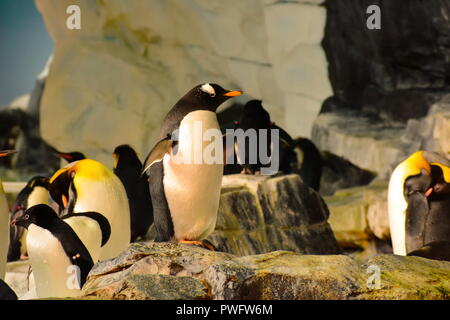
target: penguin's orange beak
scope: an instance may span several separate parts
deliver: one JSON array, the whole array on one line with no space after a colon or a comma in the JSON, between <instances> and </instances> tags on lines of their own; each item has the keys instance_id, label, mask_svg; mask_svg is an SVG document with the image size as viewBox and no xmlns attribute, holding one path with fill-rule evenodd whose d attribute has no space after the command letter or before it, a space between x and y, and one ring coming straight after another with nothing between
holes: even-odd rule
<instances>
[{"instance_id":1,"label":"penguin's orange beak","mask_svg":"<svg viewBox=\"0 0 450 320\"><path fill-rule=\"evenodd\" d=\"M433 188L429 188L425 193L425 196L428 197L432 194L433 190Z\"/></svg>"},{"instance_id":2,"label":"penguin's orange beak","mask_svg":"<svg viewBox=\"0 0 450 320\"><path fill-rule=\"evenodd\" d=\"M4 150L0 151L0 157L4 157L17 152L16 150Z\"/></svg>"},{"instance_id":3,"label":"penguin's orange beak","mask_svg":"<svg viewBox=\"0 0 450 320\"><path fill-rule=\"evenodd\" d=\"M229 91L225 93L224 96L233 97L242 95L244 93L241 91Z\"/></svg>"}]
</instances>

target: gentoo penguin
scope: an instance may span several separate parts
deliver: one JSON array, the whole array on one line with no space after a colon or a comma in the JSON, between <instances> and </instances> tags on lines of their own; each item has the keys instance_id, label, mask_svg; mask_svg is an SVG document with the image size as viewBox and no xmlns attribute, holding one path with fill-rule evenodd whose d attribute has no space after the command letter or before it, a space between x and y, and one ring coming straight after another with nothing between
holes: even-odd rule
<instances>
[{"instance_id":1,"label":"gentoo penguin","mask_svg":"<svg viewBox=\"0 0 450 320\"><path fill-rule=\"evenodd\" d=\"M67 153L59 151L56 149L52 147L50 147L53 151L54 152L69 163L81 160L86 159L86 156L82 153L77 151L73 152L67 152Z\"/></svg>"},{"instance_id":2,"label":"gentoo penguin","mask_svg":"<svg viewBox=\"0 0 450 320\"><path fill-rule=\"evenodd\" d=\"M261 100L251 100L246 103L243 109L240 119L235 122L235 130L242 129L247 137L244 142L238 138L235 144L235 150L238 162L242 165L242 174L253 174L262 172L261 168L269 168L273 175L279 171L287 174L295 170L297 162L296 155L294 151L296 144L289 134L284 130L271 121L270 114L263 108ZM260 134L261 130L266 130L267 134L267 138L264 144L261 140ZM272 142L272 130L278 131L278 143ZM273 158L272 154L275 150L278 156ZM274 159L278 159L278 164L271 163ZM262 156L267 159L261 159Z\"/></svg>"},{"instance_id":3,"label":"gentoo penguin","mask_svg":"<svg viewBox=\"0 0 450 320\"><path fill-rule=\"evenodd\" d=\"M424 151L418 151L397 166L391 176L389 184L388 201L391 236L395 255L417 255L433 259L450 260L450 211L450 161L436 153Z\"/></svg>"},{"instance_id":4,"label":"gentoo penguin","mask_svg":"<svg viewBox=\"0 0 450 320\"><path fill-rule=\"evenodd\" d=\"M141 176L142 168L142 164L133 148L128 145L121 145L116 147L113 154L114 160L114 172L122 182L125 188L129 202L130 211L131 237L131 243L145 236L150 226L153 222L153 209L149 189L148 178L145 174Z\"/></svg>"},{"instance_id":5,"label":"gentoo penguin","mask_svg":"<svg viewBox=\"0 0 450 320\"><path fill-rule=\"evenodd\" d=\"M86 159L74 162L57 171L51 178L50 181L49 191L52 198L62 209L62 217L68 214L73 215L72 219L66 222L72 227L79 237L84 243L91 238L90 231L93 226L89 227L82 220L78 226L76 216L79 213L92 211L97 212L105 216L111 226L111 236L108 242L102 247L98 253L91 252L94 261L114 258L128 246L130 242L130 212L126 192L123 185L118 177L108 168L102 164L92 159Z\"/></svg>"},{"instance_id":6,"label":"gentoo penguin","mask_svg":"<svg viewBox=\"0 0 450 320\"><path fill-rule=\"evenodd\" d=\"M217 108L229 98L241 95L242 91L229 91L216 84L206 83L193 88L177 102L165 117L160 134L160 140L149 153L144 164L144 172L148 172L150 190L154 212L154 223L157 242L170 241L177 241L182 243L198 245L214 250L213 246L204 239L215 229L223 171L223 149L222 137L216 115ZM210 161L203 156L208 152L211 143L219 146L214 150L221 153L215 155L219 161ZM213 137L217 131L220 137Z\"/></svg>"},{"instance_id":7,"label":"gentoo penguin","mask_svg":"<svg viewBox=\"0 0 450 320\"><path fill-rule=\"evenodd\" d=\"M7 258L7 254L9 245L9 236L10 232L9 227L9 208L5 194L3 188L2 182L0 179L0 279L4 279ZM11 150L0 151L0 157L4 157L16 152L17 151Z\"/></svg>"},{"instance_id":8,"label":"gentoo penguin","mask_svg":"<svg viewBox=\"0 0 450 320\"><path fill-rule=\"evenodd\" d=\"M79 296L81 288L85 282L88 274L94 264L89 248L78 236L67 222L59 217L52 208L44 204L40 204L32 207L25 211L24 215L13 221L12 223L28 229L27 241L30 263L32 268L36 286L36 291L38 298L51 297L66 297ZM108 222L101 214L93 212L80 213L78 219L91 220L96 223L102 235L102 241L96 244L100 246L108 240L110 230Z\"/></svg>"},{"instance_id":9,"label":"gentoo penguin","mask_svg":"<svg viewBox=\"0 0 450 320\"><path fill-rule=\"evenodd\" d=\"M24 188L18 194L14 205L11 211L11 216L10 221L14 220L23 215L26 210L32 206L39 204L49 204L49 195L48 190L49 182L49 178L40 176L35 176L29 180ZM18 226L10 226L10 243L8 253L8 261L14 261L19 260L21 256L26 256L27 249L26 248L26 236L27 232L26 229Z\"/></svg>"}]
</instances>

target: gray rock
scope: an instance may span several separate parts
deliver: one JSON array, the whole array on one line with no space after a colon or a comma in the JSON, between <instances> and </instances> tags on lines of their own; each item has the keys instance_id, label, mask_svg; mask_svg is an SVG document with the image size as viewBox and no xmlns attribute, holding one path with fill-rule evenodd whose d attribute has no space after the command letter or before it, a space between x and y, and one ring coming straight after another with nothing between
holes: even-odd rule
<instances>
[{"instance_id":1,"label":"gray rock","mask_svg":"<svg viewBox=\"0 0 450 320\"><path fill-rule=\"evenodd\" d=\"M248 175L229 175L224 177L216 230L208 239L220 250L237 255L245 255L256 254L279 250L289 250L302 253L313 254L332 254L341 252L327 221L329 215L328 208L318 193L306 186L298 175L290 175L273 177Z\"/></svg>"},{"instance_id":2,"label":"gray rock","mask_svg":"<svg viewBox=\"0 0 450 320\"><path fill-rule=\"evenodd\" d=\"M264 254L239 257L180 244L147 242L149 243L133 244L116 259L98 263L91 272L83 288L84 298L103 299L267 299L334 299L448 299L450 291L450 262L435 261L417 257L405 257L389 255L376 256L361 264L349 256L341 255L307 255L286 251L277 251Z\"/></svg>"}]
</instances>

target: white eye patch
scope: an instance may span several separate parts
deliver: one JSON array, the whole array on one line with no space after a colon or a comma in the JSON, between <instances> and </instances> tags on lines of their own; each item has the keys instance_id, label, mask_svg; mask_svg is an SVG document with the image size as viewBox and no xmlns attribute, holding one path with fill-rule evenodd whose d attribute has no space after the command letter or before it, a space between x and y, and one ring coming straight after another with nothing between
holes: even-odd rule
<instances>
[{"instance_id":1,"label":"white eye patch","mask_svg":"<svg viewBox=\"0 0 450 320\"><path fill-rule=\"evenodd\" d=\"M203 85L202 84L201 89L202 91L209 94L210 96L214 97L216 94L214 88L208 83Z\"/></svg>"}]
</instances>

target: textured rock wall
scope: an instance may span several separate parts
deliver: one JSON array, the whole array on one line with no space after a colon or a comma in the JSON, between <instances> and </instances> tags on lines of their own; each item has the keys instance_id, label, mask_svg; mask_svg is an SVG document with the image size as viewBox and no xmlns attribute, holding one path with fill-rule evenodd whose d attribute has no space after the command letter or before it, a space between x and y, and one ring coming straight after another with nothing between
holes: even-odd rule
<instances>
[{"instance_id":1,"label":"textured rock wall","mask_svg":"<svg viewBox=\"0 0 450 320\"><path fill-rule=\"evenodd\" d=\"M341 251L328 222L329 212L327 206L319 194L304 184L298 175L292 174L284 176L270 177L246 175L234 175L224 176L217 223L215 232L208 238L219 250L241 256L246 255L264 253L279 250L288 250L305 254L335 254Z\"/></svg>"},{"instance_id":2,"label":"textured rock wall","mask_svg":"<svg viewBox=\"0 0 450 320\"><path fill-rule=\"evenodd\" d=\"M276 121L294 135L309 136L313 121L324 99L332 94L328 79L326 58L321 45L326 17L325 8L318 5L323 1L307 1L229 0L225 6L222 0L131 0L125 3L120 0L97 1L85 0L77 2L81 9L81 30L67 30L65 9L74 1L35 0L44 18L48 31L55 41L55 56L42 102L41 115L43 136L56 147L73 150L79 149L102 161L110 161L111 150L118 144L129 143L144 154L151 148L163 117L179 96L198 83L214 81L226 87L243 89L250 98L262 99Z\"/></svg>"},{"instance_id":3,"label":"textured rock wall","mask_svg":"<svg viewBox=\"0 0 450 320\"><path fill-rule=\"evenodd\" d=\"M432 92L442 91L449 85L450 55L450 3L445 0L428 1L410 0L406 5L401 1L379 0L363 0L359 1L347 0L336 1L328 0L326 4L327 10L327 20L324 40L323 44L329 61L329 73L334 92L342 104L357 109L372 107L389 118L402 121L425 116L434 99ZM381 12L381 30L369 30L366 26L367 15L366 10L368 6L374 4L379 5Z\"/></svg>"}]
</instances>

